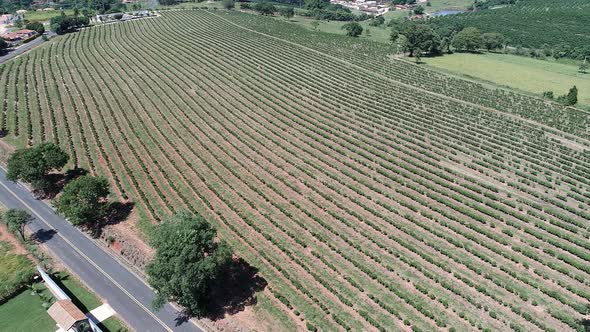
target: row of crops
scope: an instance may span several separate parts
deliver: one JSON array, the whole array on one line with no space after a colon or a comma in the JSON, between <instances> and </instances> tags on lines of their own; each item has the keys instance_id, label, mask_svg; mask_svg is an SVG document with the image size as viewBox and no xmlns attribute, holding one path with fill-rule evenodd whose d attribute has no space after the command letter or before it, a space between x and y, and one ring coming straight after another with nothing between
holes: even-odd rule
<instances>
[{"instance_id":1,"label":"row of crops","mask_svg":"<svg viewBox=\"0 0 590 332\"><path fill-rule=\"evenodd\" d=\"M374 73L378 73L390 79L413 86L418 87L450 97L462 100L520 116L587 139L590 138L590 112L561 105L534 97L516 93L502 89L492 89L486 88L481 84L457 78L437 72L409 62L391 57L394 52L392 46L368 40L358 39L319 32L310 32L302 27L271 18L254 16L249 14L237 12L221 12L217 14L227 19L231 22L252 30L302 45L343 60ZM540 28L535 31L545 31L545 28ZM377 75L376 79L385 79Z\"/></svg>"},{"instance_id":2,"label":"row of crops","mask_svg":"<svg viewBox=\"0 0 590 332\"><path fill-rule=\"evenodd\" d=\"M474 26L486 32L500 32L507 37L511 45L532 48L548 48L566 52L569 57L590 55L590 0L566 0L562 1L546 0L519 0L516 4L455 15L434 18L431 22L436 26L443 28L463 27Z\"/></svg>"},{"instance_id":3,"label":"row of crops","mask_svg":"<svg viewBox=\"0 0 590 332\"><path fill-rule=\"evenodd\" d=\"M315 49L248 30L206 10L164 12L162 17L97 27L62 37L0 67L2 128L8 132L8 141L21 145L54 140L73 154L77 163L95 173L108 175L121 198L131 198L148 220L158 221L178 208L198 212L213 222L238 254L257 267L269 286L263 291L302 328L326 330L413 331L453 330L582 331L590 297L590 178L590 146L553 129L396 82L383 73L376 73Z\"/></svg>"}]
</instances>

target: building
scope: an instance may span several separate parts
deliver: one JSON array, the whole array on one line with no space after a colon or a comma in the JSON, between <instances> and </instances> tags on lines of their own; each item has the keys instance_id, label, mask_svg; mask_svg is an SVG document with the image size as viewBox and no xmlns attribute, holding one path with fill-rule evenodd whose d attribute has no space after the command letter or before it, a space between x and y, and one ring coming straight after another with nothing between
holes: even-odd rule
<instances>
[{"instance_id":1,"label":"building","mask_svg":"<svg viewBox=\"0 0 590 332\"><path fill-rule=\"evenodd\" d=\"M49 308L47 312L54 320L58 326L60 328L64 331L77 331L84 330L85 326L87 331L91 331L88 317L73 304L71 300L67 299L63 299L57 301Z\"/></svg>"},{"instance_id":2,"label":"building","mask_svg":"<svg viewBox=\"0 0 590 332\"><path fill-rule=\"evenodd\" d=\"M29 39L36 37L38 33L36 31L27 29L23 29L13 32L7 33L1 36L0 37L6 41L9 45L13 46L18 44Z\"/></svg>"},{"instance_id":3,"label":"building","mask_svg":"<svg viewBox=\"0 0 590 332\"><path fill-rule=\"evenodd\" d=\"M13 20L14 18L12 14L5 14L0 16L0 24L10 24Z\"/></svg>"}]
</instances>

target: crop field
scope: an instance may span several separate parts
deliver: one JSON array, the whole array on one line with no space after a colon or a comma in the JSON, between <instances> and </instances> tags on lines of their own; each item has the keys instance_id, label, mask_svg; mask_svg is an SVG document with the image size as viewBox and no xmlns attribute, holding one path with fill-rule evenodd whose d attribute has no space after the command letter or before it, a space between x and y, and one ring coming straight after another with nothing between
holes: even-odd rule
<instances>
[{"instance_id":1,"label":"crop field","mask_svg":"<svg viewBox=\"0 0 590 332\"><path fill-rule=\"evenodd\" d=\"M195 10L162 12L161 17L95 27L64 36L0 67L1 127L8 132L5 140L18 146L53 140L68 150L79 165L96 174L108 175L118 196L132 199L144 217L144 227L180 209L197 212L209 219L240 256L258 269L268 283L264 293L303 330L400 331L471 330L502 331L582 331L587 323L590 297L590 139L588 113L504 90L485 90L479 84L454 78L402 61L389 59L379 43L351 42L273 19L239 13Z\"/></svg>"}]
</instances>

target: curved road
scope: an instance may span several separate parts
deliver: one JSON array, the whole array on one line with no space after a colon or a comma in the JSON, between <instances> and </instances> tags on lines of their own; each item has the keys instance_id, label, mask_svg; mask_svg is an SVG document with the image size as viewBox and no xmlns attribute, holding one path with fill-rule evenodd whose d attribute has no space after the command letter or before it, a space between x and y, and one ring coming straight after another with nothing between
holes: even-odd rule
<instances>
[{"instance_id":1,"label":"curved road","mask_svg":"<svg viewBox=\"0 0 590 332\"><path fill-rule=\"evenodd\" d=\"M36 200L24 186L6 180L4 168L0 168L0 202L8 208L16 208L28 210L35 218L28 226L32 232L42 231L46 234L44 243L51 252L61 260L66 267L76 275L104 301L108 303L125 322L133 329L137 331L204 331L191 321L186 322L181 319L178 312L170 304L166 304L159 312L151 308L151 302L155 295L152 289L148 287L146 283L68 222L55 214L54 210L42 201Z\"/></svg>"}]
</instances>

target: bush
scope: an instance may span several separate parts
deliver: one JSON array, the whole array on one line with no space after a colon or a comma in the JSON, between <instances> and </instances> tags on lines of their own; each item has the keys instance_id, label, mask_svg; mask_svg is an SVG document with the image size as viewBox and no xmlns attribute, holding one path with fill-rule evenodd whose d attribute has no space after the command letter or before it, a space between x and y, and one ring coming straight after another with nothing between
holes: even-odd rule
<instances>
[{"instance_id":1,"label":"bush","mask_svg":"<svg viewBox=\"0 0 590 332\"><path fill-rule=\"evenodd\" d=\"M29 23L26 25L26 29L32 30L36 31L39 35L41 35L45 32L45 28L43 24L39 22L32 22L34 23Z\"/></svg>"},{"instance_id":2,"label":"bush","mask_svg":"<svg viewBox=\"0 0 590 332\"><path fill-rule=\"evenodd\" d=\"M362 34L363 30L362 26L359 24L355 22L351 22L343 25L341 29L346 30L346 35L352 37L357 37Z\"/></svg>"}]
</instances>

